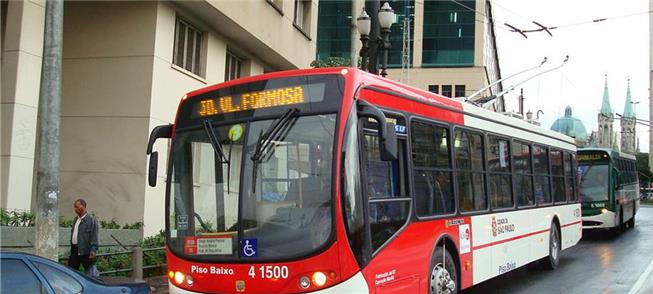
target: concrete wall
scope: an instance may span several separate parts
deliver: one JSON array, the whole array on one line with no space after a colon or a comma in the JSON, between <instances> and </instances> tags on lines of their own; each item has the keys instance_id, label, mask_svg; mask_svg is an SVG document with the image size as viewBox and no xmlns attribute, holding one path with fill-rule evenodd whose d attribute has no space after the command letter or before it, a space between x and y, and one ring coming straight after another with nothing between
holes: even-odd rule
<instances>
[{"instance_id":1,"label":"concrete wall","mask_svg":"<svg viewBox=\"0 0 653 294\"><path fill-rule=\"evenodd\" d=\"M150 121L149 111L151 100L153 57L157 11L157 2L65 2L64 39L64 48L61 126L61 196L59 205L61 215L73 216L72 203L77 198L87 198L89 209L102 219L116 218L125 224L143 220L143 209L145 205L146 160L145 149Z\"/></svg>"},{"instance_id":2,"label":"concrete wall","mask_svg":"<svg viewBox=\"0 0 653 294\"><path fill-rule=\"evenodd\" d=\"M30 209L33 205L32 200L34 181L35 152L37 132L37 118L43 37L45 9L43 1L27 1L8 1L7 6L2 48L2 74L0 136L2 140L0 150L0 206L9 209Z\"/></svg>"},{"instance_id":3,"label":"concrete wall","mask_svg":"<svg viewBox=\"0 0 653 294\"><path fill-rule=\"evenodd\" d=\"M10 251L19 251L23 252L34 253L34 247L35 227L12 227L0 226L0 249ZM100 248L113 247L117 247L122 248L122 246L129 247L138 245L142 240L143 233L142 230L105 229L104 229L99 229L99 240ZM71 228L65 228L61 227L59 230L59 255L67 253L70 248L70 244Z\"/></svg>"}]
</instances>

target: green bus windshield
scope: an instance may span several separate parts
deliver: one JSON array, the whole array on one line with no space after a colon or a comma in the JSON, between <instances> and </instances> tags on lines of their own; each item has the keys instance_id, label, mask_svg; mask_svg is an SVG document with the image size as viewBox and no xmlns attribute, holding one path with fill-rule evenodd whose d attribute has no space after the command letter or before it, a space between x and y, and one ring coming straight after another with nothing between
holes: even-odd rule
<instances>
[{"instance_id":1,"label":"green bus windshield","mask_svg":"<svg viewBox=\"0 0 653 294\"><path fill-rule=\"evenodd\" d=\"M605 201L609 200L609 181L610 177L609 172L609 166L607 162L603 164L585 165L581 165L578 167L580 179L580 193L582 202L588 202Z\"/></svg>"}]
</instances>

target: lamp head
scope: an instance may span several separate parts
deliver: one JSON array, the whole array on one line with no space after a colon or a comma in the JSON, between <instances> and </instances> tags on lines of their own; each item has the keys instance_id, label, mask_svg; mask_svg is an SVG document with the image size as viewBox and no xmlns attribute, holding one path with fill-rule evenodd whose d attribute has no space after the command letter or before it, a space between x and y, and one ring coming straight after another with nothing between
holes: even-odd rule
<instances>
[{"instance_id":1,"label":"lamp head","mask_svg":"<svg viewBox=\"0 0 653 294\"><path fill-rule=\"evenodd\" d=\"M380 27L383 29L389 29L394 22L395 18L395 15L393 10L390 6L388 2L385 2L383 6L381 8L378 13Z\"/></svg>"},{"instance_id":2,"label":"lamp head","mask_svg":"<svg viewBox=\"0 0 653 294\"><path fill-rule=\"evenodd\" d=\"M357 28L360 35L368 35L370 34L371 26L371 20L369 16L363 8L361 15L356 19Z\"/></svg>"}]
</instances>

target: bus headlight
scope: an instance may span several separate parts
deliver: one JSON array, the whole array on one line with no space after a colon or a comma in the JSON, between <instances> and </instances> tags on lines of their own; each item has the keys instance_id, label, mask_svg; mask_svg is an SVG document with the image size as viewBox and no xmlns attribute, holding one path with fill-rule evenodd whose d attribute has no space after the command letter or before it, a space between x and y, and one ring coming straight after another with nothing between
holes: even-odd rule
<instances>
[{"instance_id":1,"label":"bus headlight","mask_svg":"<svg viewBox=\"0 0 653 294\"><path fill-rule=\"evenodd\" d=\"M177 271L174 275L174 281L179 285L181 285L183 282L185 278L185 275L182 273Z\"/></svg>"},{"instance_id":2,"label":"bus headlight","mask_svg":"<svg viewBox=\"0 0 653 294\"><path fill-rule=\"evenodd\" d=\"M608 212L609 211L605 208L603 208L602 210L601 208L601 213L604 214Z\"/></svg>"},{"instance_id":3,"label":"bus headlight","mask_svg":"<svg viewBox=\"0 0 653 294\"><path fill-rule=\"evenodd\" d=\"M312 277L312 280L316 285L320 287L325 285L327 280L327 278L325 274L321 272L315 272Z\"/></svg>"}]
</instances>

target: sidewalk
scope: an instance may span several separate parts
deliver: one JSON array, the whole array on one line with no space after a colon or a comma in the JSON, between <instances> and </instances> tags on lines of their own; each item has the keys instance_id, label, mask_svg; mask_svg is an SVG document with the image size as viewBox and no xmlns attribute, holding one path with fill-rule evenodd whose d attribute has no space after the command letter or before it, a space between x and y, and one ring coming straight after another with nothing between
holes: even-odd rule
<instances>
[{"instance_id":1,"label":"sidewalk","mask_svg":"<svg viewBox=\"0 0 653 294\"><path fill-rule=\"evenodd\" d=\"M164 276L157 276L146 278L145 279L148 283L152 289L152 293L169 293L168 288L168 280L167 276L163 275Z\"/></svg>"},{"instance_id":2,"label":"sidewalk","mask_svg":"<svg viewBox=\"0 0 653 294\"><path fill-rule=\"evenodd\" d=\"M149 285L152 290L152 293L168 293L168 283L167 276L155 276L153 277L149 277L144 279ZM116 284L136 282L141 282L144 280L135 280L129 277L100 277L101 280L108 284Z\"/></svg>"}]
</instances>

